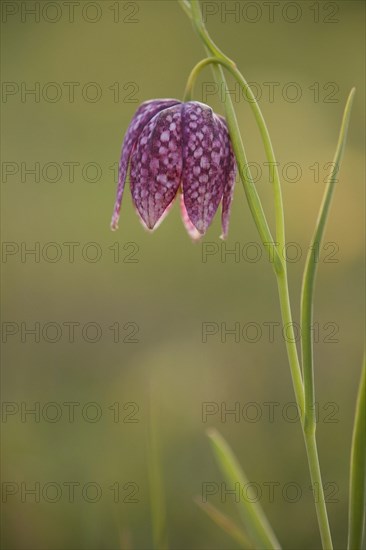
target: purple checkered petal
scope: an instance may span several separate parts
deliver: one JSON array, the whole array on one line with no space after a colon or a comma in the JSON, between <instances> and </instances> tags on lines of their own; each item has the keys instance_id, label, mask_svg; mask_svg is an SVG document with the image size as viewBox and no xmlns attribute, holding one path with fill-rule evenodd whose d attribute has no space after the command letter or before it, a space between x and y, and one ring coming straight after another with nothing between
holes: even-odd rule
<instances>
[{"instance_id":1,"label":"purple checkered petal","mask_svg":"<svg viewBox=\"0 0 366 550\"><path fill-rule=\"evenodd\" d=\"M138 109L130 123L123 142L119 166L119 170L117 194L111 225L111 229L117 229L120 209L130 157L136 142L146 124L159 112L164 109L175 105L180 104L179 100L173 99L158 99L144 102Z\"/></svg>"},{"instance_id":2,"label":"purple checkered petal","mask_svg":"<svg viewBox=\"0 0 366 550\"><path fill-rule=\"evenodd\" d=\"M224 186L226 171L226 159L225 155L226 145L226 135L217 117L209 106L196 102L189 102L182 105L183 158L183 167L182 182L184 203L189 218L200 234L204 234L211 222L223 197Z\"/></svg>"},{"instance_id":3,"label":"purple checkered petal","mask_svg":"<svg viewBox=\"0 0 366 550\"><path fill-rule=\"evenodd\" d=\"M220 116L216 116L221 126L225 144L225 156L226 160L225 175L223 196L222 209L222 233L221 238L224 239L227 237L232 200L233 198L236 174L236 169L237 171L235 156L233 152L231 143L225 119Z\"/></svg>"},{"instance_id":4,"label":"purple checkered petal","mask_svg":"<svg viewBox=\"0 0 366 550\"><path fill-rule=\"evenodd\" d=\"M163 110L154 116L141 132L131 156L130 174L132 198L140 216L148 229L153 229L176 196L180 184L182 173L182 166L181 103L172 107Z\"/></svg>"}]
</instances>

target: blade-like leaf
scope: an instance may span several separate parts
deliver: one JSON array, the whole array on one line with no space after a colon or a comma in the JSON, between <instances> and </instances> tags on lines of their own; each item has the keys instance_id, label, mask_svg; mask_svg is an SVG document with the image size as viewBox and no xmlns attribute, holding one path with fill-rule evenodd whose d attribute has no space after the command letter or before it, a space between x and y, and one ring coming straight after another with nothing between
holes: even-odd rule
<instances>
[{"instance_id":1,"label":"blade-like leaf","mask_svg":"<svg viewBox=\"0 0 366 550\"><path fill-rule=\"evenodd\" d=\"M301 301L301 336L302 358L305 398L305 414L304 427L306 431L315 430L315 402L312 329L313 325L313 303L315 279L317 270L318 260L316 251L320 250L333 195L335 188L344 151L352 105L355 92L355 88L353 88L350 93L345 107L338 141L331 171L317 221L316 227L308 254L305 267L302 286Z\"/></svg>"},{"instance_id":2,"label":"blade-like leaf","mask_svg":"<svg viewBox=\"0 0 366 550\"><path fill-rule=\"evenodd\" d=\"M195 501L202 510L221 528L228 534L245 550L249 550L253 548L253 544L243 531L239 528L233 520L224 514L209 502L203 502L200 497L196 497Z\"/></svg>"},{"instance_id":3,"label":"blade-like leaf","mask_svg":"<svg viewBox=\"0 0 366 550\"><path fill-rule=\"evenodd\" d=\"M259 502L250 501L242 497L238 505L240 514L243 520L244 526L249 537L254 543L256 548L261 549L280 549L280 545L267 519ZM221 469L228 483L232 485L239 483L241 489L249 483L235 456L225 440L215 429L209 429L208 435L212 443L216 458Z\"/></svg>"},{"instance_id":4,"label":"blade-like leaf","mask_svg":"<svg viewBox=\"0 0 366 550\"><path fill-rule=\"evenodd\" d=\"M358 550L361 548L364 529L365 528L366 482L366 360L365 358L359 389L356 407L353 435L351 457L350 482L349 517L348 550Z\"/></svg>"}]
</instances>

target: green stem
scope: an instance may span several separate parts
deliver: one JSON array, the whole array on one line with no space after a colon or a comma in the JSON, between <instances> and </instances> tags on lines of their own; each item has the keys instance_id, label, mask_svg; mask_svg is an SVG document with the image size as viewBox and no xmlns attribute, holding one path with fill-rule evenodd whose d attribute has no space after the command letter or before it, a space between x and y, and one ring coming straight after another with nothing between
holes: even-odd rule
<instances>
[{"instance_id":1,"label":"green stem","mask_svg":"<svg viewBox=\"0 0 366 550\"><path fill-rule=\"evenodd\" d=\"M243 170L248 164L246 155L232 102L230 96L226 93L225 98L226 117L235 155L238 160L238 167L250 208L264 246L273 245L273 240L261 203L249 170ZM288 289L288 283L285 263L278 254L277 249L273 249L275 256L270 258L274 263L278 284L282 316L286 332L286 343L295 394L301 416L304 409L304 395L300 364L299 363ZM226 68L242 86L245 92L251 95L250 87L233 62L214 58L206 58L197 64L192 70L188 79L184 99L188 100L191 98L195 81L201 70L209 64L220 65ZM272 159L273 165L277 164L274 155L267 128L259 107L254 98L253 107L257 121L261 121L260 130L265 147L268 159ZM275 189L280 192L275 192L277 217L281 237L282 251L285 244L285 233L281 191L279 179L276 179Z\"/></svg>"},{"instance_id":2,"label":"green stem","mask_svg":"<svg viewBox=\"0 0 366 550\"><path fill-rule=\"evenodd\" d=\"M276 248L274 248L275 243L267 222L260 199L258 194L250 171L244 146L242 140L234 108L229 94L226 94L225 103L226 117L233 148L236 158L243 162L237 162L239 174L242 181L252 215L265 248L268 248L269 258L274 264L274 268L276 272L284 271L285 267L280 257ZM222 60L217 58L207 58L198 63L192 71L188 79L184 97L184 101L189 101L192 96L195 81L200 71L209 64L218 65L223 65L235 75L237 70L231 61ZM217 78L221 79L221 73L220 71ZM223 83L225 82L223 72L222 74ZM273 256L272 254L271 247L273 247Z\"/></svg>"},{"instance_id":3,"label":"green stem","mask_svg":"<svg viewBox=\"0 0 366 550\"><path fill-rule=\"evenodd\" d=\"M365 358L362 371L357 400L353 433L352 444L350 478L349 520L348 550L358 550L362 545L364 526L366 495L366 440L365 438L366 424L366 358Z\"/></svg>"},{"instance_id":4,"label":"green stem","mask_svg":"<svg viewBox=\"0 0 366 550\"><path fill-rule=\"evenodd\" d=\"M286 263L281 259L276 250L275 259L275 267L283 322L287 330L286 345L296 399L302 416L302 424L312 483L317 485L319 498L315 498L316 510L323 548L327 550L332 550L332 542L330 533L320 469L316 443L315 434L304 430L304 407L305 401L304 390L293 325L288 286ZM226 56L219 50L210 37L205 27L198 0L191 0L191 10L189 15L209 54L214 56L215 63L225 66L237 80L251 100L250 105L254 113L263 141L267 158L274 170L273 186L275 198L276 226L276 233L278 242L283 248L286 242L285 235L284 213L278 167L267 127L259 106L248 84L236 67L235 63ZM253 217L263 242L271 235L253 180L249 171L244 173L243 169L247 164L246 156L231 98L228 93L228 89L222 66L215 69L215 74L218 84L224 86L225 94L225 107L230 136L238 163L239 172ZM191 81L188 85L187 93L188 97L196 74L193 73ZM201 67L209 63L214 63L212 59L203 62L197 70L197 75Z\"/></svg>"},{"instance_id":5,"label":"green stem","mask_svg":"<svg viewBox=\"0 0 366 550\"><path fill-rule=\"evenodd\" d=\"M185 100L187 101L191 99L194 84L197 77L201 70L208 64L219 64L225 67L231 73L241 86L248 100L254 115L260 132L273 181L274 200L276 220L276 237L280 250L284 250L285 242L285 227L282 194L278 167L268 129L256 97L248 83L236 66L235 62L224 55L214 44L211 40L205 28L204 34L201 30L200 35L205 35L205 44L213 43L208 51L215 56L203 60L196 65L192 71L188 79L185 94ZM225 104L228 94L227 86L223 73L221 72L222 77L221 82L225 87ZM231 106L232 106L231 98L229 98ZM220 54L215 54L218 50ZM286 265L284 262L284 267L286 270ZM244 166L248 167L247 162ZM199 26L200 30L202 25Z\"/></svg>"},{"instance_id":6,"label":"green stem","mask_svg":"<svg viewBox=\"0 0 366 550\"><path fill-rule=\"evenodd\" d=\"M304 433L305 442L311 479L316 510L322 543L322 548L325 550L332 550L333 548L331 534L329 525L324 493L319 462L316 439L315 433Z\"/></svg>"},{"instance_id":7,"label":"green stem","mask_svg":"<svg viewBox=\"0 0 366 550\"><path fill-rule=\"evenodd\" d=\"M248 162L243 142L241 136L234 108L228 93L225 100L226 119L234 153L237 160L238 169L250 209L264 247L268 250L270 260L273 264L276 273L281 273L284 269L284 265L278 253L277 248L274 247L274 240L272 235L259 197L252 177L251 172L248 168ZM272 256L271 246L273 249L273 258Z\"/></svg>"},{"instance_id":8,"label":"green stem","mask_svg":"<svg viewBox=\"0 0 366 550\"><path fill-rule=\"evenodd\" d=\"M269 246L274 243L268 225L250 173L243 167L248 165L246 156L240 133L236 116L229 94L226 94L226 113L228 126L235 155L238 160L238 167L252 214L256 221L260 236L264 246ZM302 415L304 408L304 393L300 366L298 358L295 335L289 296L287 274L284 260L283 262L274 247L274 266L278 285L282 317L287 332L286 343L287 352L290 365L293 385L298 406Z\"/></svg>"},{"instance_id":9,"label":"green stem","mask_svg":"<svg viewBox=\"0 0 366 550\"><path fill-rule=\"evenodd\" d=\"M198 0L190 0L192 19L196 30L206 47L209 52L214 56L222 60L226 61L230 61L228 57L218 48L211 38L205 26L202 16L200 5Z\"/></svg>"},{"instance_id":10,"label":"green stem","mask_svg":"<svg viewBox=\"0 0 366 550\"><path fill-rule=\"evenodd\" d=\"M293 386L297 404L299 410L299 414L303 423L304 401L304 390L296 343L296 336L294 330L294 324L292 320L292 314L288 286L287 274L285 270L282 274L277 275L277 284L280 302L282 320L283 322L283 332L285 339L288 358L290 367Z\"/></svg>"}]
</instances>

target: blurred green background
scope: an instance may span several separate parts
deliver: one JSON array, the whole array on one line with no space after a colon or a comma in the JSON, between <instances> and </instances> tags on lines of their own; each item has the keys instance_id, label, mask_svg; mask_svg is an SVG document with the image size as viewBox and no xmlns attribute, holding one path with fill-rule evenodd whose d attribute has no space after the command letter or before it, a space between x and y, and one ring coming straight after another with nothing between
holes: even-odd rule
<instances>
[{"instance_id":1,"label":"blurred green background","mask_svg":"<svg viewBox=\"0 0 366 550\"><path fill-rule=\"evenodd\" d=\"M201 244L192 244L182 225L177 204L155 234L146 233L135 214L128 189L123 200L119 232L111 234L109 225L115 194L115 168L125 130L140 101L162 97L181 98L190 69L205 53L185 14L174 1L78 2L72 17L66 2L2 2L2 89L3 325L3 473L3 547L7 549L152 549L148 438L152 402L159 439L167 512L167 537L171 549L235 549L238 545L210 521L193 501L205 482L222 483L205 431L212 425L230 442L249 478L262 491L261 502L284 549L316 549L320 544L300 425L289 420L294 399L284 341L278 325L271 340L267 323L280 323L276 282L263 250L261 259L251 262L245 254L247 243L260 243L240 183L236 187L227 244L220 243L219 215ZM353 85L357 90L346 152L325 240L331 247L321 251L315 309L319 332L315 348L319 450L324 481L328 483L329 515L337 550L346 545L349 455L354 408L363 349L364 49L364 2L358 1L314 2L278 3L271 22L266 2L205 2L208 29L216 41L261 93L261 102L281 168L288 237L303 253L289 268L295 321L299 316L299 295L305 254L315 223L347 95ZM240 124L249 159L263 170L257 186L271 222L274 208L263 149L248 104L231 81ZM221 96L207 95L213 80L208 68L195 89L195 97L223 112ZM213 414L203 423L202 410L206 402L217 403L219 411L240 406L242 416ZM219 491L209 501L236 519L233 497L221 498ZM221 337L221 322L230 330L237 322L248 338ZM202 341L203 323L217 323L218 333ZM217 252L202 262L204 247L211 243ZM39 323L39 342L25 331ZM239 259L223 253L236 247L242 253ZM74 503L67 492L71 482L76 482ZM40 256L24 255L25 249L37 247ZM73 263L65 243L75 243ZM26 489L39 488L39 503ZM275 498L269 498L268 484L276 485ZM70 323L76 323L73 342L69 335ZM293 503L293 483L301 492ZM299 178L286 163L302 170ZM39 416L26 413L26 409L38 408ZM125 501L138 488L134 503ZM269 417L269 402L274 408L274 418ZM37 15L26 14L33 5ZM24 93L32 87L37 95Z\"/></svg>"}]
</instances>

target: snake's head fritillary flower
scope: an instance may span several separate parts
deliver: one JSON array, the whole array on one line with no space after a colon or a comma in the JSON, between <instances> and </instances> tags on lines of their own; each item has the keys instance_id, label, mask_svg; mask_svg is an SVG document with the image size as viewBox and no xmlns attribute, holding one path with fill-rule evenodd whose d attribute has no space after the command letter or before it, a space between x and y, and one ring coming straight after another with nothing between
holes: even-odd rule
<instances>
[{"instance_id":1,"label":"snake's head fritillary flower","mask_svg":"<svg viewBox=\"0 0 366 550\"><path fill-rule=\"evenodd\" d=\"M208 105L192 101L184 103L174 99L159 99L145 102L139 107L130 124L124 139L119 167L117 195L111 225L112 229L117 229L120 209L127 173L129 165L132 197L137 211L144 225L151 230L158 226L167 213L178 193L180 194L183 221L190 236L195 239L204 235L214 216L220 203L222 203L222 236L226 238L236 173L236 164L225 120L220 116L215 114Z\"/></svg>"}]
</instances>

